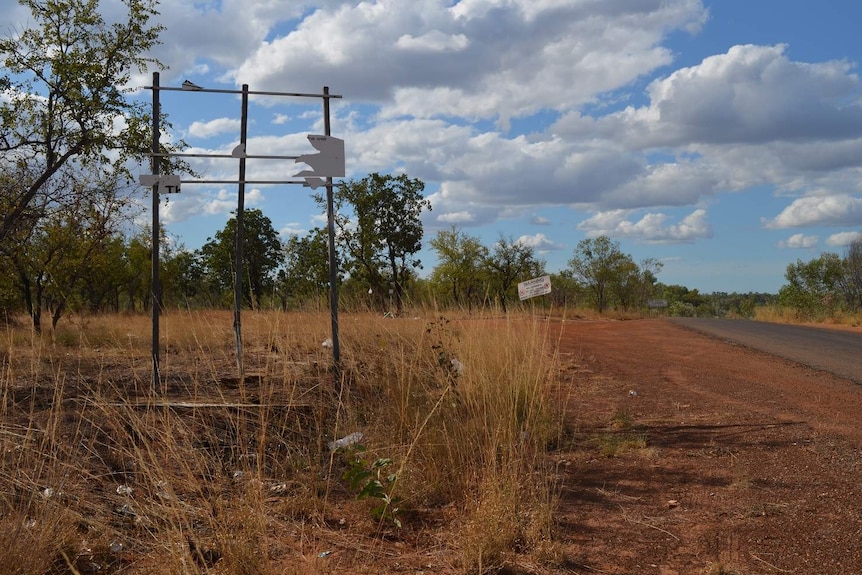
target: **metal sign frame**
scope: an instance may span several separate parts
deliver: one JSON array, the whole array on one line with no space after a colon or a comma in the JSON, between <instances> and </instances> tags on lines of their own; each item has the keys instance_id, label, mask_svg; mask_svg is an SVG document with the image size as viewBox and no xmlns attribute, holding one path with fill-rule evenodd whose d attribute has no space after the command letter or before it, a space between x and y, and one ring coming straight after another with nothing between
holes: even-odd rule
<instances>
[{"instance_id":1,"label":"metal sign frame","mask_svg":"<svg viewBox=\"0 0 862 575\"><path fill-rule=\"evenodd\" d=\"M326 140L331 138L330 100L343 97L329 93L329 88L324 86L322 94L261 91L251 91L246 83L241 90L207 89L186 81L179 87L160 86L160 72L153 72L152 85L143 87L152 91L152 126L151 175L142 176L142 183L152 184L152 278L151 282L152 300L152 349L153 385L155 390L160 383L159 318L162 311L162 296L159 271L159 221L160 187L172 188L175 184L178 193L180 184L238 184L238 196L236 222L234 296L234 326L237 366L240 379L244 379L244 372L241 327L244 227L243 221L245 194L245 184L300 184L314 188L325 184L326 189L329 248L330 298L333 359L337 386L340 382L340 350L338 328L337 263L334 237L333 176L344 176L343 140L341 144L340 173L325 174L314 171L302 171L303 179L287 180L246 180L246 159L292 160L304 163L318 155L306 154L295 156L273 155L250 155L246 153L248 118L248 97L252 95L322 99L325 131L323 136L308 136L313 147L323 152L320 145L326 145ZM241 94L241 115L240 142L230 154L163 153L160 144L160 94L163 90L199 93ZM239 161L238 180L178 180L178 176L170 175L160 176L160 159L167 157L233 158ZM328 162L326 169L333 170Z\"/></svg>"}]
</instances>

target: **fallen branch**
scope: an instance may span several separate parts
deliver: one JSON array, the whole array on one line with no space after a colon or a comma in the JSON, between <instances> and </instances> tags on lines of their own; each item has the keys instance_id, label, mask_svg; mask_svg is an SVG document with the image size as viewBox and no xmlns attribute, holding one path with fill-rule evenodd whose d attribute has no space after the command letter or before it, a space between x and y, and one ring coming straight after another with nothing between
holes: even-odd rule
<instances>
[{"instance_id":1,"label":"fallen branch","mask_svg":"<svg viewBox=\"0 0 862 575\"><path fill-rule=\"evenodd\" d=\"M796 571L782 569L770 563L759 557L752 552L748 552L755 560L759 561L773 569L779 572L784 573L793 573Z\"/></svg>"}]
</instances>

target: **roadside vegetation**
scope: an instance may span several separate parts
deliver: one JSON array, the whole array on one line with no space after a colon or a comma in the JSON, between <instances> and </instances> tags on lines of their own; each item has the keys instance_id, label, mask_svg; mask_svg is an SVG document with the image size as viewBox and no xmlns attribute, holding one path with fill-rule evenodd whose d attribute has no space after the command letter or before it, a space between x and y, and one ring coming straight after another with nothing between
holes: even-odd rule
<instances>
[{"instance_id":1,"label":"roadside vegetation","mask_svg":"<svg viewBox=\"0 0 862 575\"><path fill-rule=\"evenodd\" d=\"M0 377L0 550L0 573L200 573L213 569L226 573L375 572L392 542L402 541L426 550L416 568L450 572L486 572L521 561L558 562L553 533L557 487L548 452L565 441L562 414L565 401L554 387L557 365L543 321L527 318L497 321L491 331L485 321L456 321L437 316L408 320L356 315L342 322L343 364L338 386L333 380L331 351L326 346L328 315L263 312L246 315L246 377L236 378L228 313L178 311L165 316L165 354L160 387L151 387L147 320L139 316L104 315L60 326L53 341L34 336L31 328L10 328L4 333Z\"/></svg>"}]
</instances>

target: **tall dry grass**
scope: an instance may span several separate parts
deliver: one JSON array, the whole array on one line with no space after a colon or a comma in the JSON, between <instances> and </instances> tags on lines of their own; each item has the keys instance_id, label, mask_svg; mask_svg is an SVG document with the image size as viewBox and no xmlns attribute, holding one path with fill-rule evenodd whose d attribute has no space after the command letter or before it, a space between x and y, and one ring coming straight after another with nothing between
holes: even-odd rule
<instances>
[{"instance_id":1,"label":"tall dry grass","mask_svg":"<svg viewBox=\"0 0 862 575\"><path fill-rule=\"evenodd\" d=\"M0 540L0 573L263 573L386 572L386 542L400 538L421 542L413 552L442 572L482 573L529 555L534 560L554 559L552 535L555 486L546 451L561 439L561 402L548 392L557 367L545 323L532 317L451 320L440 317L394 319L356 315L341 316L342 367L334 373L330 349L321 344L330 336L328 314L245 313L243 317L245 378L237 377L231 314L216 312L174 313L162 317L161 381L152 386L148 317L133 316L77 318L42 338L21 327L7 329L0 345ZM362 442L332 451L330 442L358 431ZM369 497L357 500L357 489L366 486ZM423 535L428 521L439 527ZM439 553L428 556L431 539ZM355 486L345 478L360 477Z\"/></svg>"},{"instance_id":2,"label":"tall dry grass","mask_svg":"<svg viewBox=\"0 0 862 575\"><path fill-rule=\"evenodd\" d=\"M862 313L852 313L844 311L836 311L831 314L824 313L819 316L814 316L806 318L800 316L798 312L794 310L783 306L774 305L756 307L754 320L778 323L827 325L854 327L862 326Z\"/></svg>"}]
</instances>

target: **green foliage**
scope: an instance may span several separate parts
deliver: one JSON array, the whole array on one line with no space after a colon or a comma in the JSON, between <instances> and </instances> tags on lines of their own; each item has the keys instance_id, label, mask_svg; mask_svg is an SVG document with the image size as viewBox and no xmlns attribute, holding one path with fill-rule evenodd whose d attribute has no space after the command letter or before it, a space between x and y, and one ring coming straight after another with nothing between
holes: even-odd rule
<instances>
[{"instance_id":1,"label":"green foliage","mask_svg":"<svg viewBox=\"0 0 862 575\"><path fill-rule=\"evenodd\" d=\"M349 462L349 467L342 476L351 490L355 492L358 500L369 498L380 502L371 511L373 516L381 520L388 519L398 528L403 527L398 516L400 509L396 506L401 502L401 497L393 497L392 492L398 480L397 473L387 473L387 469L394 463L390 458L378 458L372 462L364 457L365 449L363 445L356 445L351 447L352 456Z\"/></svg>"},{"instance_id":2,"label":"green foliage","mask_svg":"<svg viewBox=\"0 0 862 575\"><path fill-rule=\"evenodd\" d=\"M508 299L517 297L517 284L522 281L544 275L545 262L536 258L534 248L512 238L501 235L486 258L484 264L487 269L491 289L495 292L504 311L506 311Z\"/></svg>"},{"instance_id":3,"label":"green foliage","mask_svg":"<svg viewBox=\"0 0 862 575\"><path fill-rule=\"evenodd\" d=\"M841 287L844 271L842 259L835 253L823 253L818 258L805 262L799 260L794 264L788 265L785 277L789 283L779 291L779 303L794 310L799 317L807 319L819 319L833 316L844 305Z\"/></svg>"},{"instance_id":4,"label":"green foliage","mask_svg":"<svg viewBox=\"0 0 862 575\"><path fill-rule=\"evenodd\" d=\"M257 209L248 209L244 211L243 224L244 235L243 250L243 281L242 288L245 301L250 307L259 307L265 295L273 288L275 271L284 260L284 255L278 234L273 227L270 219ZM201 250L201 262L207 277L215 289L227 293L232 293L234 286L237 221L234 216L227 223L224 228L216 233L215 238L209 238Z\"/></svg>"},{"instance_id":5,"label":"green foliage","mask_svg":"<svg viewBox=\"0 0 862 575\"><path fill-rule=\"evenodd\" d=\"M623 310L633 309L643 306L654 290L656 274L662 267L661 262L653 259L644 260L639 267L629 255L621 251L619 242L612 241L607 235L580 241L569 264L573 277L583 283L590 295L597 310L602 313L615 303Z\"/></svg>"},{"instance_id":6,"label":"green foliage","mask_svg":"<svg viewBox=\"0 0 862 575\"><path fill-rule=\"evenodd\" d=\"M467 235L453 225L450 229L440 231L428 242L437 254L438 262L431 274L431 280L438 298L443 302L470 308L481 303L484 294L485 272L482 265L489 256L489 251L478 238Z\"/></svg>"},{"instance_id":7,"label":"green foliage","mask_svg":"<svg viewBox=\"0 0 862 575\"><path fill-rule=\"evenodd\" d=\"M127 100L122 87L128 85L133 71L144 71L149 64L159 64L145 55L157 44L161 27L148 24L156 14L156 0L124 0L127 14L116 23L107 24L100 14L98 0L20 0L31 12L31 26L12 36L0 39L0 60L8 75L3 78L4 88L15 97L0 99L0 150L3 154L0 168L4 172L24 172L26 176L15 188L0 187L4 212L0 227L0 243L22 223L38 219L39 194L64 167L74 164L80 169L96 172L115 172L120 177L129 177L124 167L128 158L142 158L150 138L144 105ZM109 160L108 151L116 151L120 155Z\"/></svg>"},{"instance_id":8,"label":"green foliage","mask_svg":"<svg viewBox=\"0 0 862 575\"><path fill-rule=\"evenodd\" d=\"M316 228L308 233L305 237L291 236L284 246L285 262L284 267L278 272L277 285L278 296L281 301L282 309L286 309L291 306L298 307L305 301L313 300L326 294L329 286L329 253L327 230Z\"/></svg>"},{"instance_id":9,"label":"green foliage","mask_svg":"<svg viewBox=\"0 0 862 575\"><path fill-rule=\"evenodd\" d=\"M431 209L430 201L423 197L424 183L418 179L410 179L404 174L393 176L374 173L361 180L350 180L335 189L333 199L336 214L335 223L338 229L338 240L346 259L343 265L352 278L364 280L383 304L391 287L397 314L402 311L404 286L414 269L422 266L416 255L420 250L423 233L421 218L422 211ZM317 195L315 199L322 206L326 204L324 196Z\"/></svg>"}]
</instances>

